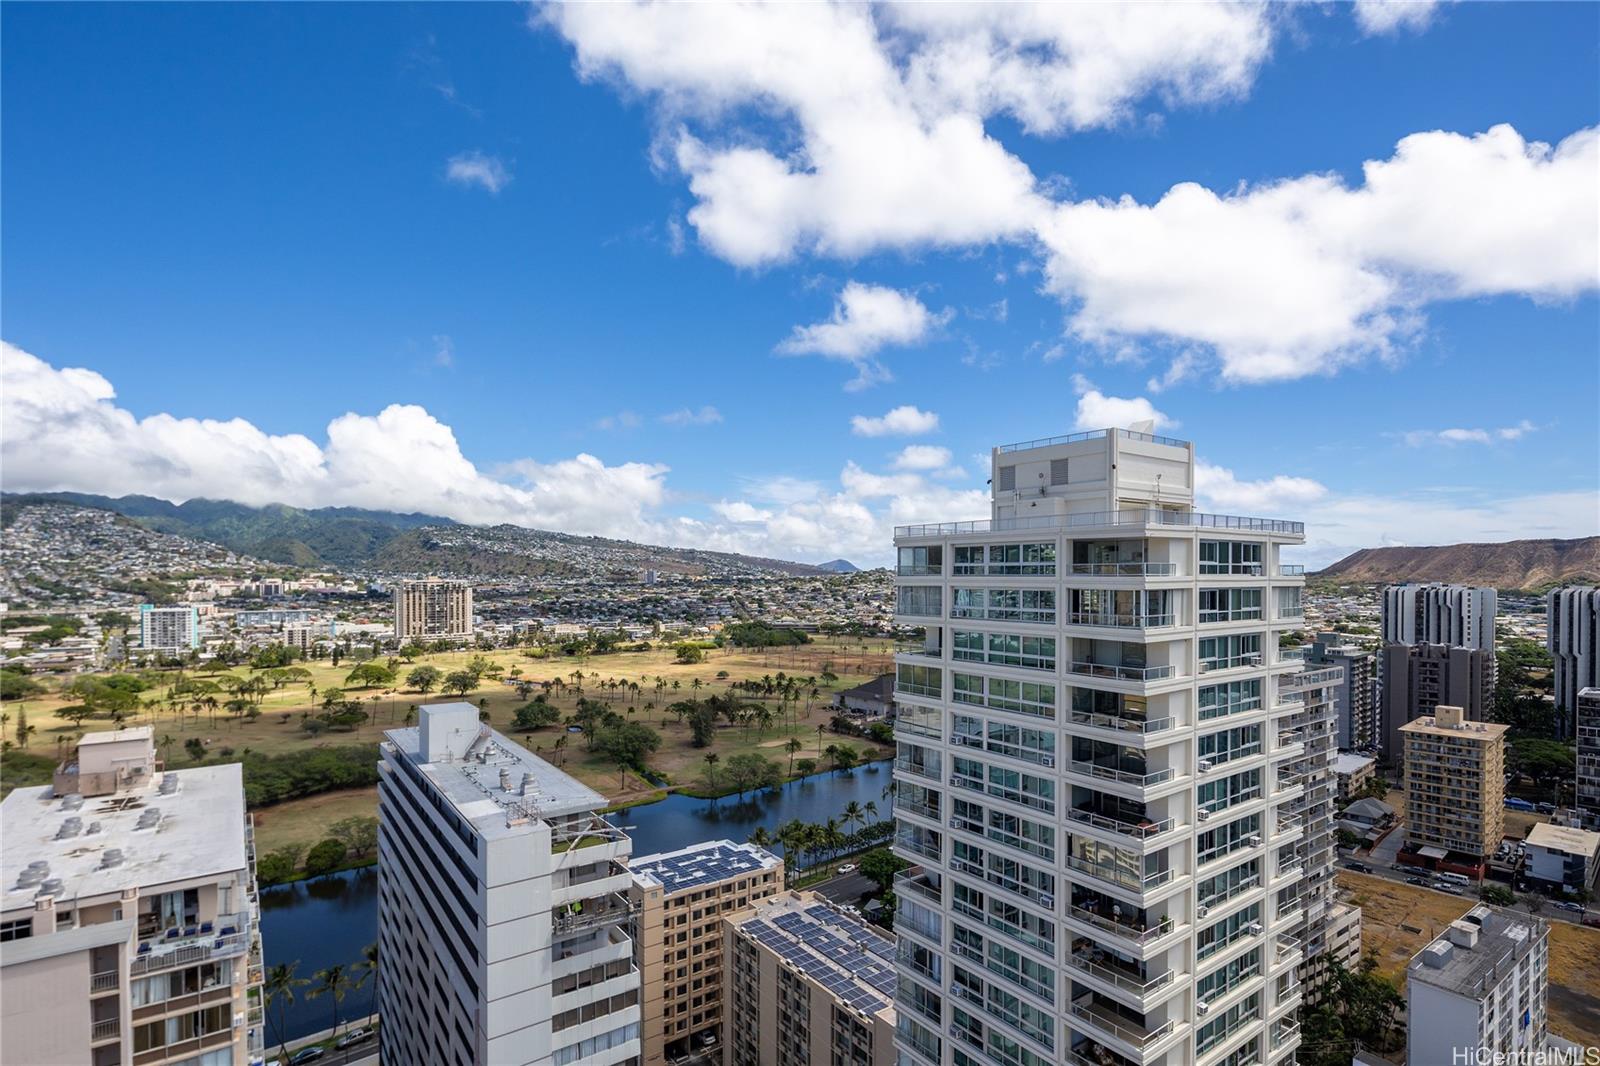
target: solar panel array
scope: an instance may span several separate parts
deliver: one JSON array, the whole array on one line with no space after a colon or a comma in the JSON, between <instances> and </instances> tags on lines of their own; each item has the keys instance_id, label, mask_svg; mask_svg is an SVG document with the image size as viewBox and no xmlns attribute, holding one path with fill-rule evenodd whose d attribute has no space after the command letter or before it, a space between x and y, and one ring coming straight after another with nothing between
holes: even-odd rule
<instances>
[{"instance_id":1,"label":"solar panel array","mask_svg":"<svg viewBox=\"0 0 1600 1066\"><path fill-rule=\"evenodd\" d=\"M744 923L743 929L771 951L835 996L839 1001L863 1013L874 1014L891 1004L896 984L892 943L860 922L820 903L800 912L790 911Z\"/></svg>"},{"instance_id":2,"label":"solar panel array","mask_svg":"<svg viewBox=\"0 0 1600 1066\"><path fill-rule=\"evenodd\" d=\"M739 846L725 841L714 845L658 858L647 857L643 862L635 861L630 868L636 872L656 876L668 892L677 892L744 874L757 872L775 866L775 858L751 846Z\"/></svg>"}]
</instances>

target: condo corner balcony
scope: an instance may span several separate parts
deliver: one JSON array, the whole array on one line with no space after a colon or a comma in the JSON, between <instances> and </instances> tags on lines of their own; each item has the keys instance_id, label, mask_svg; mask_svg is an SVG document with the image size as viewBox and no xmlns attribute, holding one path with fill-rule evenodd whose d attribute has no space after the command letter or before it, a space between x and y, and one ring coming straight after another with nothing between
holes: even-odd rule
<instances>
[{"instance_id":1,"label":"condo corner balcony","mask_svg":"<svg viewBox=\"0 0 1600 1066\"><path fill-rule=\"evenodd\" d=\"M1187 1030L1188 1024L1175 1017L1169 1017L1162 1021L1151 1019L1143 1012L1133 1010L1102 993L1075 983L1075 990L1081 989L1068 1004L1073 1026L1137 1062L1148 1062L1171 1046L1180 1030Z\"/></svg>"},{"instance_id":2,"label":"condo corner balcony","mask_svg":"<svg viewBox=\"0 0 1600 1066\"><path fill-rule=\"evenodd\" d=\"M971 521L904 525L894 527L895 540L914 538L1041 529L1120 530L1138 529L1177 530L1233 530L1304 539L1304 523L1287 520L1164 509L1127 509L1120 510Z\"/></svg>"}]
</instances>

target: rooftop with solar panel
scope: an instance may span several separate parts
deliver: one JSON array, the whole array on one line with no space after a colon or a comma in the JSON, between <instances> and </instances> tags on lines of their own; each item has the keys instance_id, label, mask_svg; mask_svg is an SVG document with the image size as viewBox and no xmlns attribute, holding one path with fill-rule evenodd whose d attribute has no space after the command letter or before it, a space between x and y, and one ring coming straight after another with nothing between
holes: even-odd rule
<instances>
[{"instance_id":1,"label":"rooftop with solar panel","mask_svg":"<svg viewBox=\"0 0 1600 1066\"><path fill-rule=\"evenodd\" d=\"M868 1017L892 1007L896 984L893 940L855 914L812 895L791 892L765 899L731 919L740 935L749 937L773 953L782 963L823 987L843 1004Z\"/></svg>"},{"instance_id":2,"label":"rooftop with solar panel","mask_svg":"<svg viewBox=\"0 0 1600 1066\"><path fill-rule=\"evenodd\" d=\"M638 857L631 860L629 869L635 878L644 884L658 886L670 894L721 882L734 877L777 869L783 863L779 857L753 844L737 843L725 839L698 843L676 851Z\"/></svg>"}]
</instances>

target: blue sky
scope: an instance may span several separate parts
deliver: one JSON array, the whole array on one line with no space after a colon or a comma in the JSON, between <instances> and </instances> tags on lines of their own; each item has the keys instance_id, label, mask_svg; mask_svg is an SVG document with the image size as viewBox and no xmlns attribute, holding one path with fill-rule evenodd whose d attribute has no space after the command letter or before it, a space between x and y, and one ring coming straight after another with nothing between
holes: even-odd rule
<instances>
[{"instance_id":1,"label":"blue sky","mask_svg":"<svg viewBox=\"0 0 1600 1066\"><path fill-rule=\"evenodd\" d=\"M3 46L5 486L388 507L805 558L884 559L893 522L981 516L989 445L1148 416L1198 445L1204 503L1220 511L1305 517L1315 563L1366 545L1594 534L1600 524L1600 308L1596 299L1598 26L1592 4L1362 6L1096 9L982 11L380 5L8 6ZM851 424L901 407L900 433L861 434Z\"/></svg>"}]
</instances>

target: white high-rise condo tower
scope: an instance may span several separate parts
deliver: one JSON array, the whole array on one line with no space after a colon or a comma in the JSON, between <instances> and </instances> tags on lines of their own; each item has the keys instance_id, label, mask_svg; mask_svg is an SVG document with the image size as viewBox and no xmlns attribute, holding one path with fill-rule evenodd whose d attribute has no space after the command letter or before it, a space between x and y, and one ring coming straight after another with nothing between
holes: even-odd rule
<instances>
[{"instance_id":1,"label":"white high-rise condo tower","mask_svg":"<svg viewBox=\"0 0 1600 1066\"><path fill-rule=\"evenodd\" d=\"M1280 651L1279 635L1302 624L1303 568L1281 562L1280 551L1305 539L1299 522L1198 513L1193 509L1194 459L1190 443L1128 430L1104 430L995 448L991 520L898 527L898 624L924 630L922 642L897 654L896 852L917 866L897 879L898 1045L905 1066L1054 1066L1240 1066L1293 1061L1303 976L1325 945L1332 877L1333 694L1344 678L1340 666L1305 671L1299 653Z\"/></svg>"},{"instance_id":2,"label":"white high-rise condo tower","mask_svg":"<svg viewBox=\"0 0 1600 1066\"><path fill-rule=\"evenodd\" d=\"M379 931L382 959L380 994L385 1061L463 1066L481 1063L547 1066L622 1066L639 1062L640 977L629 929L635 910L628 897L630 838L599 814L605 798L481 723L475 706L463 702L422 707L419 727L389 730L380 746Z\"/></svg>"}]
</instances>

